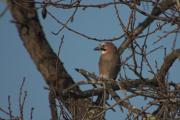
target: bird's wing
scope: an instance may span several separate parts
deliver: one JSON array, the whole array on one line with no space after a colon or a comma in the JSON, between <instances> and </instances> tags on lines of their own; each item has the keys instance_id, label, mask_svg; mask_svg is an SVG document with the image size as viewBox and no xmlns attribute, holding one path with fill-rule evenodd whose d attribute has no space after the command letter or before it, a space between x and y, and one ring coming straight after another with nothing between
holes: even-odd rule
<instances>
[{"instance_id":1,"label":"bird's wing","mask_svg":"<svg viewBox=\"0 0 180 120\"><path fill-rule=\"evenodd\" d=\"M110 64L111 68L110 72L111 70L110 75L110 79L111 77L114 81L116 79L118 74L120 70L120 61L119 56L116 56L111 62L111 66Z\"/></svg>"}]
</instances>

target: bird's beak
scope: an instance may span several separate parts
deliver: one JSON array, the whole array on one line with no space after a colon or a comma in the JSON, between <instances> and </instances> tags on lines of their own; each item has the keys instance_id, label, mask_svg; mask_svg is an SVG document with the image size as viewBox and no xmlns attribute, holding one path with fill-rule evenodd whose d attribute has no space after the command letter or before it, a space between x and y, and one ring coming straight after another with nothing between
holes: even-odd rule
<instances>
[{"instance_id":1,"label":"bird's beak","mask_svg":"<svg viewBox=\"0 0 180 120\"><path fill-rule=\"evenodd\" d=\"M100 45L96 47L93 49L96 51L106 50Z\"/></svg>"}]
</instances>

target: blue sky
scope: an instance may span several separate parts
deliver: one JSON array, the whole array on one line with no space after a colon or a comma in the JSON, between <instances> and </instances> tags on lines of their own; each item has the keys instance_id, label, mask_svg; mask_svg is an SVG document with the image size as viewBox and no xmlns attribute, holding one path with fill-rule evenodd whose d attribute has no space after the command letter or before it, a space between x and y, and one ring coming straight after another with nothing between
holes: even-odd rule
<instances>
[{"instance_id":1,"label":"blue sky","mask_svg":"<svg viewBox=\"0 0 180 120\"><path fill-rule=\"evenodd\" d=\"M35 108L34 115L33 114L34 120L49 120L50 116L49 106L48 99L48 91L43 88L46 84L38 70L37 70L30 57L23 45L18 35L16 28L14 24L9 21L13 19L8 11L4 16L0 18L0 34L1 38L0 51L1 58L0 59L0 76L1 80L0 89L0 107L1 107L7 110L8 103L7 100L10 94L12 101L13 112L17 115L19 89L22 81L23 77L26 77L25 88L28 92L27 101L25 107L25 116L29 117L30 110L31 106ZM69 31L64 29L59 35L55 36L50 32L57 32L60 26L51 18L49 16L43 21L40 15L41 22L47 38L53 49L57 53L59 45L62 35L64 35L64 43L61 52L60 57L63 62L65 67L76 82L77 81L85 79L75 71L74 68L83 68L91 72L98 74L98 65L99 54L92 49L99 43L94 41L88 40ZM108 7L104 9L93 9L89 8L84 11L80 8L75 16L73 23L69 23L71 27L78 31L91 36L101 38L110 38L117 35L121 35L122 33L121 29L117 21L113 7ZM156 47L162 44L168 48L168 53L170 50L173 37L168 37L164 40L156 45L151 44L158 38L159 32L157 34L151 37L149 41L149 51ZM73 12L68 10L54 9L56 8L49 7L48 9L61 20L65 20ZM179 82L178 79L180 76L178 71L180 71L180 64L177 60L171 69L169 79L175 82ZM155 58L158 62L159 68L162 63L163 50L159 50L154 54L149 56L153 65ZM120 7L120 14L126 24L129 12L126 7L124 7ZM107 115L107 119L109 118L118 119L121 115L118 110L115 114L111 110ZM136 106L141 105L144 100L140 98L131 102L136 102ZM0 4L0 12L5 8L5 4ZM120 40L113 43L119 46L123 39ZM180 41L177 41L176 48L180 48ZM137 19L139 18L141 22L144 18L142 16L138 15ZM123 57L128 56L129 50L127 50L123 56ZM133 77L133 75L130 71L128 76ZM4 116L4 114L0 113L0 117ZM146 77L150 77L150 75L146 75ZM83 90L87 87L82 87ZM169 29L168 27L163 29Z\"/></svg>"}]
</instances>

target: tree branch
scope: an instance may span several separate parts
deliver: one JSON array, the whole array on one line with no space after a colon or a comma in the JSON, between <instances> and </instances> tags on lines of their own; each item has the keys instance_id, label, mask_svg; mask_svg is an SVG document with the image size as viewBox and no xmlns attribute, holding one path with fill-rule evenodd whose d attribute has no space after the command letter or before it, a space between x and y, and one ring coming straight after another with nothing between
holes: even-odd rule
<instances>
[{"instance_id":1,"label":"tree branch","mask_svg":"<svg viewBox=\"0 0 180 120\"><path fill-rule=\"evenodd\" d=\"M177 49L175 50L171 53L165 57L164 62L157 74L156 76L155 76L158 83L160 87L165 88L166 88L165 83L165 77L170 68L177 58L180 58L180 49Z\"/></svg>"},{"instance_id":2,"label":"tree branch","mask_svg":"<svg viewBox=\"0 0 180 120\"><path fill-rule=\"evenodd\" d=\"M14 19L14 23L16 23L16 26L18 30L19 35L26 49L30 55L37 68L40 72L44 78L44 79L51 89L55 89L59 98L60 98L62 102L65 106L70 112L71 113L73 113L72 101L74 101L74 99L67 98L63 98L63 97L60 93L66 88L74 84L74 82L70 75L67 72L64 67L62 62L57 56L54 52L46 39L38 18L34 3L33 1L28 2L23 0L11 0L9 1L11 13ZM77 114L77 119L81 120L85 113L88 117L86 120L90 119L96 114L99 109L95 108L90 111L92 112L89 112L87 106L92 104L89 99L79 99L78 101L77 99L77 103L76 110L77 108L77 113L81 113L82 114ZM77 87L76 87L72 90L79 91L81 90ZM83 106L79 106L79 104L83 104Z\"/></svg>"},{"instance_id":3,"label":"tree branch","mask_svg":"<svg viewBox=\"0 0 180 120\"><path fill-rule=\"evenodd\" d=\"M141 23L132 31L134 33L128 33L132 36L130 38L132 39L128 39L129 37L126 38L123 42L118 49L119 53L120 56L129 45L131 42L132 44L132 40L133 42L137 36L142 33L145 28L146 30L146 27L150 25L155 19L154 16L158 16L162 13L166 11L167 9L173 7L171 6L175 5L175 1L173 0L163 0L163 1L153 8L152 13L151 11L151 16L149 16Z\"/></svg>"}]
</instances>

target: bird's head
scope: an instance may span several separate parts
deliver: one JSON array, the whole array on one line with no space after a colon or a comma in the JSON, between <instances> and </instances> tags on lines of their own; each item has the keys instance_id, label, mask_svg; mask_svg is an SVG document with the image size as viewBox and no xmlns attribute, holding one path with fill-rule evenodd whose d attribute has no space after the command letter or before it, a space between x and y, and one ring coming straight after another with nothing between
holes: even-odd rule
<instances>
[{"instance_id":1,"label":"bird's head","mask_svg":"<svg viewBox=\"0 0 180 120\"><path fill-rule=\"evenodd\" d=\"M117 49L115 45L111 42L104 42L100 44L95 48L94 49L94 50L99 51L101 51L101 54L113 53L112 52L114 53L115 52L116 54L117 50Z\"/></svg>"}]
</instances>

